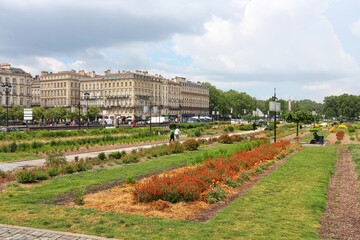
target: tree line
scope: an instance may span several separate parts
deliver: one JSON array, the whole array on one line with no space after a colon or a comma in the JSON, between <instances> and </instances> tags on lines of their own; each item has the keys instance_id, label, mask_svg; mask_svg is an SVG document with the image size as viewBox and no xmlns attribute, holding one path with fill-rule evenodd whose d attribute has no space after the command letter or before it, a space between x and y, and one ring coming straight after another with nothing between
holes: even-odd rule
<instances>
[{"instance_id":1,"label":"tree line","mask_svg":"<svg viewBox=\"0 0 360 240\"><path fill-rule=\"evenodd\" d=\"M251 96L244 92L239 92L235 90L224 91L217 88L209 83L202 83L209 88L209 96L210 110L209 114L211 115L214 110L216 115L218 111L220 116L227 116L232 115L233 118L241 117L247 119L251 119L251 117L256 108L260 109L264 114L268 114L269 108L269 102L274 100L271 98L264 100L259 100ZM360 115L360 96L345 94L338 96L329 96L324 98L323 103L318 103L309 99L297 100L291 100L291 111L295 112L298 111L307 111L311 113L315 111L317 116L321 118L323 117L329 119L350 120L357 119ZM289 101L284 99L279 99L277 100L281 105L281 112L287 112L289 107ZM270 116L274 113L269 112Z\"/></svg>"},{"instance_id":2,"label":"tree line","mask_svg":"<svg viewBox=\"0 0 360 240\"><path fill-rule=\"evenodd\" d=\"M75 112L72 112L71 109L67 109L62 107L57 107L45 109L44 107L36 107L32 108L33 110L33 120L38 121L42 121L49 120L57 122L59 121L72 120L70 121L81 119L90 119L91 122L102 117L100 113L100 109L94 106L90 106L86 114L82 113L80 109L80 115L79 113L79 109L75 107ZM14 106L8 109L2 108L3 109L0 113L0 120L6 120L8 113L8 119L13 120L24 120L24 109L18 106Z\"/></svg>"}]
</instances>

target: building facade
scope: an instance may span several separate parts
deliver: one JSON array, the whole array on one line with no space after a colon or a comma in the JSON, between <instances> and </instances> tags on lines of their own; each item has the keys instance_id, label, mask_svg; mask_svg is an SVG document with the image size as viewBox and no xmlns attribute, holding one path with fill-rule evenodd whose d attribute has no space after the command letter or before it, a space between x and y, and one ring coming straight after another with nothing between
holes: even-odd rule
<instances>
[{"instance_id":1,"label":"building facade","mask_svg":"<svg viewBox=\"0 0 360 240\"><path fill-rule=\"evenodd\" d=\"M187 81L185 78L177 78L169 80L158 74L152 75L145 71L138 71L132 72L124 71L116 73L111 73L108 69L103 76L92 76L80 79L81 87L80 93L81 95L81 105L95 106L100 108L102 113L104 113L111 118L131 118L136 121L146 117L167 116L171 118L180 120L194 116L208 114L209 110L209 91L205 86ZM89 93L87 100L84 93Z\"/></svg>"},{"instance_id":2,"label":"building facade","mask_svg":"<svg viewBox=\"0 0 360 240\"><path fill-rule=\"evenodd\" d=\"M89 77L92 73L85 73L85 71L81 71L77 73L75 70L70 71L65 71L57 73L42 71L40 78L40 105L46 108L53 107L62 107L69 108L72 106L77 106L80 102L80 79Z\"/></svg>"},{"instance_id":3,"label":"building facade","mask_svg":"<svg viewBox=\"0 0 360 240\"><path fill-rule=\"evenodd\" d=\"M7 106L6 99L6 95L1 86L6 83L11 85L11 90L8 96L8 106L10 107L14 106L27 107L31 107L31 83L32 79L32 75L19 68L14 68L9 64L0 64L0 102L3 106Z\"/></svg>"},{"instance_id":4,"label":"building facade","mask_svg":"<svg viewBox=\"0 0 360 240\"><path fill-rule=\"evenodd\" d=\"M38 84L40 91L40 105L46 108L53 107L79 107L94 106L100 108L102 114L108 118L119 119L130 118L137 121L152 116L167 116L173 119L185 120L189 117L208 114L209 110L209 91L205 86L188 81L184 78L177 77L173 79L169 80L158 74L152 75L145 71L134 71L136 72L123 71L111 74L110 70L105 71L104 75L98 75L93 72L86 73L82 70L78 72L74 71L68 71L56 73L42 72L37 84L36 80L33 81L34 90L31 94L36 94L36 87Z\"/></svg>"}]
</instances>

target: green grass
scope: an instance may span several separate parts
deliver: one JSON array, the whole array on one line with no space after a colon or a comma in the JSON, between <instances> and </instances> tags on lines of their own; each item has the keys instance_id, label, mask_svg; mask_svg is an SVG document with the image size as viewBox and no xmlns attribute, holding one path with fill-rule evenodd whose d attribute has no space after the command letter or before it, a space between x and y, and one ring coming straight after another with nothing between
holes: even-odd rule
<instances>
[{"instance_id":1,"label":"green grass","mask_svg":"<svg viewBox=\"0 0 360 240\"><path fill-rule=\"evenodd\" d=\"M319 137L320 136L324 136L324 139L326 142L326 138L330 135L328 134L332 134L329 132L318 132ZM310 133L310 134L303 138L302 141L311 141L313 138L313 133Z\"/></svg>"},{"instance_id":2,"label":"green grass","mask_svg":"<svg viewBox=\"0 0 360 240\"><path fill-rule=\"evenodd\" d=\"M162 157L146 161L142 163L59 177L32 187L12 187L0 193L0 223L11 224L81 233L126 239L317 239L317 233L321 214L324 210L327 184L336 158L336 148L308 148L293 156L277 170L267 177L263 179L252 189L218 213L215 218L206 223L202 223L153 218L89 209L81 209L58 206L36 204L40 201L52 199L54 195L89 185L115 179L120 179L124 180L128 177L134 177L170 166L185 164L191 158L206 151L218 151L215 148L171 156ZM221 148L236 149L233 145L221 146Z\"/></svg>"},{"instance_id":3,"label":"green grass","mask_svg":"<svg viewBox=\"0 0 360 240\"><path fill-rule=\"evenodd\" d=\"M0 153L0 162L10 162L20 160L25 160L30 159L41 158L41 156L32 154L18 153Z\"/></svg>"},{"instance_id":4,"label":"green grass","mask_svg":"<svg viewBox=\"0 0 360 240\"><path fill-rule=\"evenodd\" d=\"M351 151L352 155L352 159L355 163L355 170L358 176L358 180L360 184L360 146L358 145L350 145L349 148ZM359 197L359 202L360 200L360 195ZM359 185L359 189L360 191L360 187Z\"/></svg>"}]
</instances>

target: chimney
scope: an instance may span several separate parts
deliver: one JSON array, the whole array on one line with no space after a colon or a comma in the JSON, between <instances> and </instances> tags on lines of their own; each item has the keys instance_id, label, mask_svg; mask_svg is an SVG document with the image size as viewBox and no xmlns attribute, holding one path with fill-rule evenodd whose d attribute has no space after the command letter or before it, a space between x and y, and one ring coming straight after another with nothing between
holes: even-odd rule
<instances>
[{"instance_id":1,"label":"chimney","mask_svg":"<svg viewBox=\"0 0 360 240\"><path fill-rule=\"evenodd\" d=\"M105 71L105 75L109 75L111 73L110 69L109 69Z\"/></svg>"},{"instance_id":2,"label":"chimney","mask_svg":"<svg viewBox=\"0 0 360 240\"><path fill-rule=\"evenodd\" d=\"M85 70L81 70L80 69L79 74L84 76L85 74Z\"/></svg>"},{"instance_id":3,"label":"chimney","mask_svg":"<svg viewBox=\"0 0 360 240\"><path fill-rule=\"evenodd\" d=\"M47 71L41 71L41 76L45 76L49 74L48 73Z\"/></svg>"}]
</instances>

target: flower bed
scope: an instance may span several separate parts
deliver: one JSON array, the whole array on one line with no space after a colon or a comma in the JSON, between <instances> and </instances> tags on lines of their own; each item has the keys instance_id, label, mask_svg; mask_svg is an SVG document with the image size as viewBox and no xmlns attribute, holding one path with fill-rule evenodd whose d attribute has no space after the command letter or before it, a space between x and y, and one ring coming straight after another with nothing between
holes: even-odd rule
<instances>
[{"instance_id":1,"label":"flower bed","mask_svg":"<svg viewBox=\"0 0 360 240\"><path fill-rule=\"evenodd\" d=\"M278 157L282 157L286 154L285 149L290 145L290 141L281 141L271 144L264 140L256 140L261 144L249 151L244 150L237 152L231 156L222 158L207 158L201 165L186 168L181 173L169 175L164 175L163 177L153 176L148 180L136 185L133 194L136 200L140 202L148 202L155 201L160 199L174 203L179 202L185 202L198 200L210 190L211 195L217 192L224 192L220 185L225 185L234 187L249 179L249 175L255 174L268 166L268 161ZM220 187L217 190L213 187ZM219 183L214 186L214 182Z\"/></svg>"}]
</instances>

